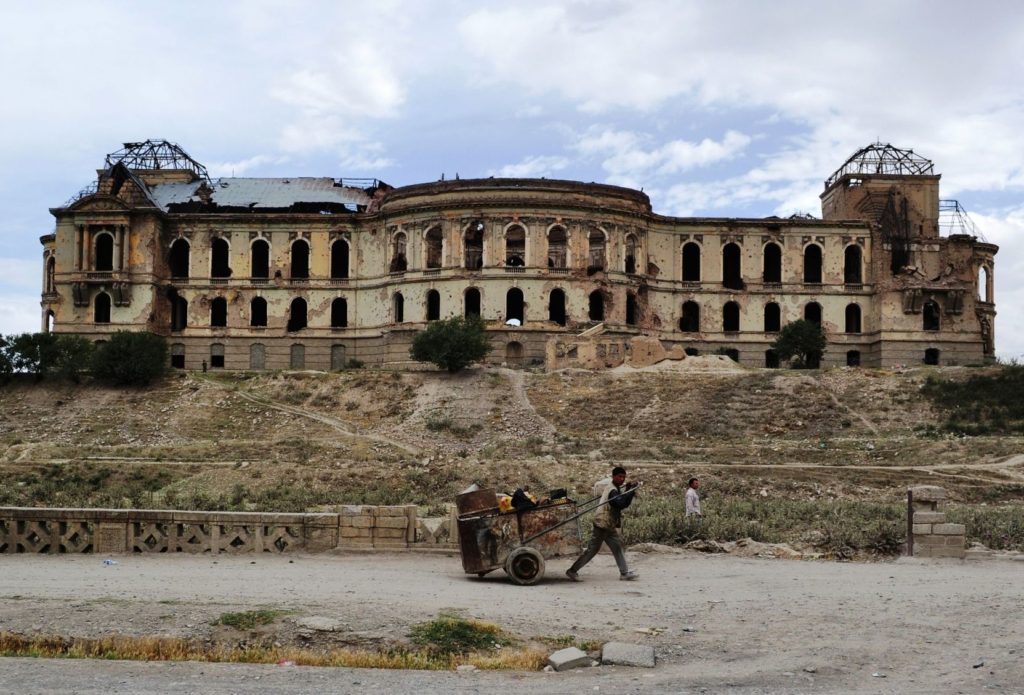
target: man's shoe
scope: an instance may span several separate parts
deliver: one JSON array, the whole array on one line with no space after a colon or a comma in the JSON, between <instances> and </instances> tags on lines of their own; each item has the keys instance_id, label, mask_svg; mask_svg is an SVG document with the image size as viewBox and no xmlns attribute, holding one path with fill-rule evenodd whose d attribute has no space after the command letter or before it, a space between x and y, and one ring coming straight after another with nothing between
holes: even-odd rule
<instances>
[{"instance_id":1,"label":"man's shoe","mask_svg":"<svg viewBox=\"0 0 1024 695\"><path fill-rule=\"evenodd\" d=\"M569 580L574 582L578 582L583 581L579 577L577 573L571 569L567 569L565 573Z\"/></svg>"},{"instance_id":2,"label":"man's shoe","mask_svg":"<svg viewBox=\"0 0 1024 695\"><path fill-rule=\"evenodd\" d=\"M637 572L633 571L629 571L620 575L620 580L629 581L638 579L639 576Z\"/></svg>"}]
</instances>

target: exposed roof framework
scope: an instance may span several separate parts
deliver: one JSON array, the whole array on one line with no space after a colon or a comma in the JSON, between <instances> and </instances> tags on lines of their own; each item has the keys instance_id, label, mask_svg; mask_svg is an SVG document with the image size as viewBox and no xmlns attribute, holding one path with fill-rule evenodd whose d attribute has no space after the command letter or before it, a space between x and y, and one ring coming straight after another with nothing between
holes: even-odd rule
<instances>
[{"instance_id":1,"label":"exposed roof framework","mask_svg":"<svg viewBox=\"0 0 1024 695\"><path fill-rule=\"evenodd\" d=\"M151 139L143 142L125 143L122 149L107 155L105 160L107 169L120 162L130 169L137 170L158 170L162 169L181 170L188 170L200 177L209 181L209 176L206 168L187 154L179 145L165 140L155 140Z\"/></svg>"},{"instance_id":2,"label":"exposed roof framework","mask_svg":"<svg viewBox=\"0 0 1024 695\"><path fill-rule=\"evenodd\" d=\"M899 149L890 144L876 142L857 151L825 181L825 188L828 189L844 176L860 174L903 175L934 175L934 165L932 161L918 155L911 150Z\"/></svg>"},{"instance_id":3,"label":"exposed roof framework","mask_svg":"<svg viewBox=\"0 0 1024 695\"><path fill-rule=\"evenodd\" d=\"M938 223L940 234L946 236L958 234L964 234L979 238L983 241L987 242L984 236L958 201L954 200L939 200L939 219Z\"/></svg>"}]
</instances>

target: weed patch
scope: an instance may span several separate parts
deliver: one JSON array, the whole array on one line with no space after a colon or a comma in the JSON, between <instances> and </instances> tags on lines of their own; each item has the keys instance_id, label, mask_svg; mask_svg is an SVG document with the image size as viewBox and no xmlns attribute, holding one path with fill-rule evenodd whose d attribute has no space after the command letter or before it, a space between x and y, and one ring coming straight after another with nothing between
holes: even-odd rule
<instances>
[{"instance_id":1,"label":"weed patch","mask_svg":"<svg viewBox=\"0 0 1024 695\"><path fill-rule=\"evenodd\" d=\"M282 611L270 610L265 609L240 612L230 612L222 614L213 624L229 626L239 630L251 630L257 627L270 624L278 617L284 613Z\"/></svg>"},{"instance_id":2,"label":"weed patch","mask_svg":"<svg viewBox=\"0 0 1024 695\"><path fill-rule=\"evenodd\" d=\"M411 628L409 636L413 643L433 653L445 655L466 654L473 652L491 652L513 644L513 640L509 637L496 625L449 615L442 615L434 620L416 625Z\"/></svg>"}]
</instances>

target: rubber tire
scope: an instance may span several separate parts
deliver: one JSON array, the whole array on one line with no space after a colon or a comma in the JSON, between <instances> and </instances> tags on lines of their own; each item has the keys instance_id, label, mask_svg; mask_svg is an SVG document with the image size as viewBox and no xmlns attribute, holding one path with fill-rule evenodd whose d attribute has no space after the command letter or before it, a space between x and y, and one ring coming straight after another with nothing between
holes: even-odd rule
<instances>
[{"instance_id":1,"label":"rubber tire","mask_svg":"<svg viewBox=\"0 0 1024 695\"><path fill-rule=\"evenodd\" d=\"M544 574L545 562L540 552L531 547L520 547L513 550L507 557L504 568L512 582L519 585L532 585L540 581Z\"/></svg>"}]
</instances>

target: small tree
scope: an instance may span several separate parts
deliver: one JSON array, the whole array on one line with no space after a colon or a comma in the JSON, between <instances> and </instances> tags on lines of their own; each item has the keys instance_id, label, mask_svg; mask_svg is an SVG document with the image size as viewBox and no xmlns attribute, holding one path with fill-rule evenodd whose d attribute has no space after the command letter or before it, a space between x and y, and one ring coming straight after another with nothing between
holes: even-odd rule
<instances>
[{"instance_id":1,"label":"small tree","mask_svg":"<svg viewBox=\"0 0 1024 695\"><path fill-rule=\"evenodd\" d=\"M801 319L790 323L783 327L772 346L781 361L793 360L793 366L797 368L817 368L826 349L827 341L823 328L818 324Z\"/></svg>"},{"instance_id":2,"label":"small tree","mask_svg":"<svg viewBox=\"0 0 1024 695\"><path fill-rule=\"evenodd\" d=\"M109 340L98 347L93 358L93 375L98 379L106 380L118 385L147 385L155 378L163 374L166 368L168 349L166 341L162 336L147 332L118 331L110 336Z\"/></svg>"},{"instance_id":3,"label":"small tree","mask_svg":"<svg viewBox=\"0 0 1024 695\"><path fill-rule=\"evenodd\" d=\"M83 372L91 367L95 345L83 336L61 334L56 336L54 341L48 348L45 355L46 373L79 384Z\"/></svg>"},{"instance_id":4,"label":"small tree","mask_svg":"<svg viewBox=\"0 0 1024 695\"><path fill-rule=\"evenodd\" d=\"M477 316L469 316L432 322L426 329L415 336L409 353L413 359L422 362L430 362L452 373L457 372L469 365L483 359L491 349L483 320Z\"/></svg>"},{"instance_id":5,"label":"small tree","mask_svg":"<svg viewBox=\"0 0 1024 695\"><path fill-rule=\"evenodd\" d=\"M10 357L8 353L9 345L6 339L0 334L0 385L7 383L13 370L13 366Z\"/></svg>"}]
</instances>

